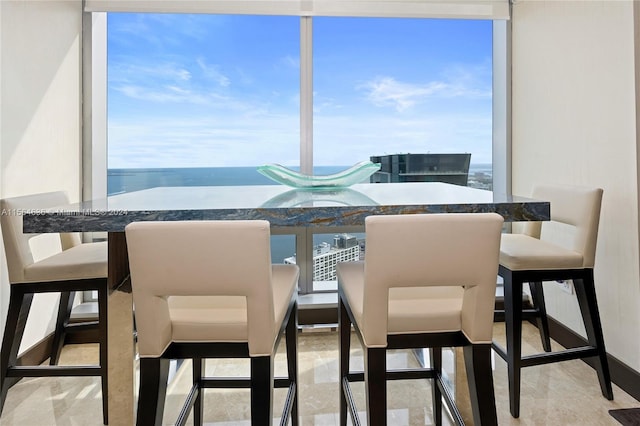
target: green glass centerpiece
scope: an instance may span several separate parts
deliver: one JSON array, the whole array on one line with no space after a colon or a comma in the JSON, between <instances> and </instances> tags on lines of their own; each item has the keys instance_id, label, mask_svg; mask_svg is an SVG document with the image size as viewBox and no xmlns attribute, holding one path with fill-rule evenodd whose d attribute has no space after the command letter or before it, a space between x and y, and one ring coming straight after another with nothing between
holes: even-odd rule
<instances>
[{"instance_id":1,"label":"green glass centerpiece","mask_svg":"<svg viewBox=\"0 0 640 426\"><path fill-rule=\"evenodd\" d=\"M367 161L362 161L349 168L334 174L313 176L300 173L278 164L269 164L257 167L257 171L276 182L296 188L344 188L363 181L380 169L380 164Z\"/></svg>"}]
</instances>

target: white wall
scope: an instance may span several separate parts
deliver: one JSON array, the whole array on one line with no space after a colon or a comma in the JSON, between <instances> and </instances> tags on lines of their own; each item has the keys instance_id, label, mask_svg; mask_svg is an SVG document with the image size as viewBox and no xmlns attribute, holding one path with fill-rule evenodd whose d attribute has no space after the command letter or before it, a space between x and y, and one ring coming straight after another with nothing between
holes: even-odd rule
<instances>
[{"instance_id":1,"label":"white wall","mask_svg":"<svg viewBox=\"0 0 640 426\"><path fill-rule=\"evenodd\" d=\"M512 154L513 194L528 195L534 183L561 183L603 187L604 194L595 270L596 289L608 352L640 372L640 299L638 209L638 182L633 1L538 1L518 0L513 7L513 69L513 139ZM549 314L584 336L584 331L575 298L551 286L546 286Z\"/></svg>"},{"instance_id":2,"label":"white wall","mask_svg":"<svg viewBox=\"0 0 640 426\"><path fill-rule=\"evenodd\" d=\"M66 190L73 201L78 201L80 192L81 162L80 130L81 126L81 63L82 1L61 1L1 0L0 8L0 198L56 190ZM22 349L27 348L53 330L53 315L57 306L57 296L37 296L32 308ZM3 329L9 292L9 287L4 253L2 252L0 276L0 304Z\"/></svg>"}]
</instances>

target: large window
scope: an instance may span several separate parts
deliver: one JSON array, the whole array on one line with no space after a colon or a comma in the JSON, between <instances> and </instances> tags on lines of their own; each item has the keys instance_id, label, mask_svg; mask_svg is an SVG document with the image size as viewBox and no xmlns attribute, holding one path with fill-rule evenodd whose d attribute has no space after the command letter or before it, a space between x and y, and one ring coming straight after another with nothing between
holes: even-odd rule
<instances>
[{"instance_id":1,"label":"large window","mask_svg":"<svg viewBox=\"0 0 640 426\"><path fill-rule=\"evenodd\" d=\"M471 171L491 171L492 139L492 21L478 20L319 17L308 20L311 33L300 46L300 18L288 16L219 15L111 13L108 19L108 145L109 193L132 190L147 186L167 184L243 184L266 181L253 169L258 165L274 162L293 167L300 167L302 153L312 151L315 172L333 171L376 156L393 154L462 153L471 154ZM312 78L301 83L310 87L311 99L301 96L300 77L304 67L311 67ZM300 120L305 128L312 128L312 138L301 135ZM311 102L313 114L305 117L305 102ZM312 51L311 62L300 61Z\"/></svg>"},{"instance_id":2,"label":"large window","mask_svg":"<svg viewBox=\"0 0 640 426\"><path fill-rule=\"evenodd\" d=\"M492 188L493 112L494 91L493 20L461 19L326 17L206 14L109 13L107 17L107 169L109 195L157 186L272 184L254 169L265 163L278 163L318 174L331 173L372 157L386 157L383 161L422 164L421 154L465 154L470 164L462 184L484 188ZM306 253L301 253L294 236L273 236L274 262L304 261L313 266L301 280L302 292L331 290L336 287L330 266L337 261L358 258L364 254L364 236L353 230L305 230ZM404 168L403 175L415 174L415 169ZM404 176L402 182L422 178Z\"/></svg>"},{"instance_id":3,"label":"large window","mask_svg":"<svg viewBox=\"0 0 640 426\"><path fill-rule=\"evenodd\" d=\"M313 19L314 133L314 164L350 164L375 156L405 153L470 153L473 166L490 164L492 148L492 21L482 20L407 19L395 18L336 18L325 17Z\"/></svg>"},{"instance_id":4,"label":"large window","mask_svg":"<svg viewBox=\"0 0 640 426\"><path fill-rule=\"evenodd\" d=\"M299 19L294 17L161 14L131 14L113 13L108 15L108 190L109 194L165 185L233 185L266 182L255 170L256 165L274 162L297 167L299 162Z\"/></svg>"}]
</instances>

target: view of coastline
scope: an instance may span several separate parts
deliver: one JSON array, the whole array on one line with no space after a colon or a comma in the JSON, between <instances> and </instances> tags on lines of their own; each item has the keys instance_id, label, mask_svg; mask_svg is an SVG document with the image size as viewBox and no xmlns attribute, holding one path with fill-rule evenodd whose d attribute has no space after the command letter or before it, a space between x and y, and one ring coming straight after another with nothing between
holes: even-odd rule
<instances>
[{"instance_id":1,"label":"view of coastline","mask_svg":"<svg viewBox=\"0 0 640 426\"><path fill-rule=\"evenodd\" d=\"M199 186L272 185L274 182L257 172L255 167L213 167L209 168L110 168L107 173L108 183L108 195L114 195L119 193L136 191L161 186ZM492 164L471 164L469 168L468 186L488 190L492 189ZM319 175L333 174L350 166L319 166L314 168L314 174Z\"/></svg>"}]
</instances>

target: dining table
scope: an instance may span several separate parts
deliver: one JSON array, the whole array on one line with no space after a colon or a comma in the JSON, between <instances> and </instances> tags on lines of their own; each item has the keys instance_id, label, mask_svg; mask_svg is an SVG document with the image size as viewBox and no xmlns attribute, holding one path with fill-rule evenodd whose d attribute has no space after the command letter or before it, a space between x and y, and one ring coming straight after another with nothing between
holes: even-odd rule
<instances>
[{"instance_id":1,"label":"dining table","mask_svg":"<svg viewBox=\"0 0 640 426\"><path fill-rule=\"evenodd\" d=\"M133 323L133 309L126 240L124 231L127 224L140 221L223 220L247 220L262 219L270 222L272 229L280 233L299 228L356 227L364 228L365 218L369 215L495 212L504 217L505 222L544 221L550 219L550 206L548 201L512 196L485 190L439 182L412 182L406 183L357 184L346 188L333 187L317 188L293 188L282 185L159 187L111 195L103 198L43 209L36 208L23 212L23 231L30 233L49 233L70 232L107 233L108 247L108 281L109 285L108 310L108 403L110 424L128 426L135 424L134 369L135 351Z\"/></svg>"}]
</instances>

